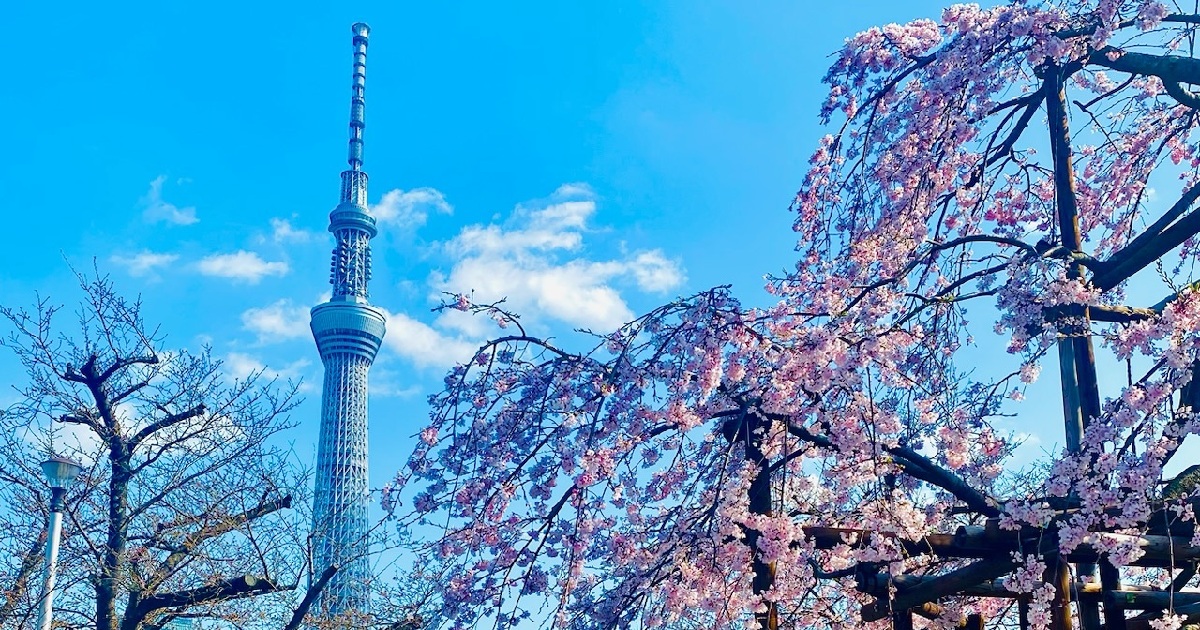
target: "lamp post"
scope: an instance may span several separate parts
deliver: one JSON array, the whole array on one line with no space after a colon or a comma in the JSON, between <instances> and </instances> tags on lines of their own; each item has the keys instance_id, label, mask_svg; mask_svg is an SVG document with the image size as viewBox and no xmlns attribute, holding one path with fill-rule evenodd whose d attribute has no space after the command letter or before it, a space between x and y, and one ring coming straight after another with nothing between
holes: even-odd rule
<instances>
[{"instance_id":1,"label":"lamp post","mask_svg":"<svg viewBox=\"0 0 1200 630\"><path fill-rule=\"evenodd\" d=\"M42 468L51 489L51 495L45 563L45 570L42 597L39 610L38 623L39 630L50 630L52 621L52 603L62 518L67 488L82 471L82 465L65 457L55 456L42 463Z\"/></svg>"}]
</instances>

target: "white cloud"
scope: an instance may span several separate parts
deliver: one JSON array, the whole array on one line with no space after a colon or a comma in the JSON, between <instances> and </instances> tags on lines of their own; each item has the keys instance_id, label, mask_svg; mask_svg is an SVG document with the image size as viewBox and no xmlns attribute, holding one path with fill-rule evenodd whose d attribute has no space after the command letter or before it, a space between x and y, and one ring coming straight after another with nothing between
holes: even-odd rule
<instances>
[{"instance_id":1,"label":"white cloud","mask_svg":"<svg viewBox=\"0 0 1200 630\"><path fill-rule=\"evenodd\" d=\"M195 208L190 206L181 208L162 199L162 188L167 176L159 176L150 183L150 187L146 195L141 198L140 204L143 208L143 219L150 223L166 222L178 225L190 225L198 222Z\"/></svg>"},{"instance_id":2,"label":"white cloud","mask_svg":"<svg viewBox=\"0 0 1200 630\"><path fill-rule=\"evenodd\" d=\"M158 268L171 264L179 258L177 254L159 253L146 250L130 256L115 254L110 257L110 261L124 267L131 276L140 277L151 275Z\"/></svg>"},{"instance_id":3,"label":"white cloud","mask_svg":"<svg viewBox=\"0 0 1200 630\"><path fill-rule=\"evenodd\" d=\"M272 238L277 243L306 243L314 239L315 234L310 231L293 227L289 220L280 218L273 218L269 220L272 227Z\"/></svg>"},{"instance_id":4,"label":"white cloud","mask_svg":"<svg viewBox=\"0 0 1200 630\"><path fill-rule=\"evenodd\" d=\"M13 435L33 448L40 451L50 450L60 455L67 456L86 466L94 465L104 451L104 444L92 429L80 424L55 421L42 417L26 425L14 427Z\"/></svg>"},{"instance_id":5,"label":"white cloud","mask_svg":"<svg viewBox=\"0 0 1200 630\"><path fill-rule=\"evenodd\" d=\"M311 364L310 360L302 358L292 362L280 368L272 368L267 366L258 358L250 354L238 352L231 352L224 357L222 365L226 374L231 378L241 380L260 372L262 377L269 379L278 379L296 382L300 382ZM301 391L310 391L311 387L307 383L301 387Z\"/></svg>"},{"instance_id":6,"label":"white cloud","mask_svg":"<svg viewBox=\"0 0 1200 630\"><path fill-rule=\"evenodd\" d=\"M405 371L392 370L385 366L377 366L371 369L370 382L370 389L369 393L371 397L378 397L401 398L407 399L416 397L424 392L422 385L411 383L411 376Z\"/></svg>"},{"instance_id":7,"label":"white cloud","mask_svg":"<svg viewBox=\"0 0 1200 630\"><path fill-rule=\"evenodd\" d=\"M423 187L405 191L397 188L384 194L379 203L371 207L370 211L380 223L390 223L404 229L412 229L424 225L427 220L429 208L444 214L451 214L453 209L441 192L433 188Z\"/></svg>"},{"instance_id":8,"label":"white cloud","mask_svg":"<svg viewBox=\"0 0 1200 630\"><path fill-rule=\"evenodd\" d=\"M474 301L482 303L505 299L514 311L531 316L544 315L572 325L601 331L614 329L634 316L617 287L624 282L644 291L660 293L678 288L686 279L682 267L658 250L638 251L615 260L589 260L584 249L584 238L596 206L591 189L583 184L565 184L540 205L519 205L505 225L474 225L463 228L456 237L442 246L456 260L448 273L431 275L431 283L437 291L472 294ZM473 336L477 331L463 327L464 321L448 312L439 321L440 325L456 328Z\"/></svg>"},{"instance_id":9,"label":"white cloud","mask_svg":"<svg viewBox=\"0 0 1200 630\"><path fill-rule=\"evenodd\" d=\"M560 320L574 326L590 327L599 330L614 329L634 317L618 290L606 284L620 267L620 263L595 263L577 260L559 264L526 254L513 258L480 255L466 257L457 262L449 276L440 282L438 288L446 291L471 294L476 303L487 303L506 298L508 307L518 313L533 317L542 316Z\"/></svg>"},{"instance_id":10,"label":"white cloud","mask_svg":"<svg viewBox=\"0 0 1200 630\"><path fill-rule=\"evenodd\" d=\"M458 235L446 245L447 252L456 257L483 256L501 256L524 253L530 250L548 251L558 249L571 251L578 248L582 242L582 236L575 232L559 232L535 229L508 231L499 226L493 225L485 226L476 225L463 228Z\"/></svg>"},{"instance_id":11,"label":"white cloud","mask_svg":"<svg viewBox=\"0 0 1200 630\"><path fill-rule=\"evenodd\" d=\"M469 360L480 345L462 338L446 335L430 326L401 313L389 313L384 343L385 347L410 360L420 367L446 368Z\"/></svg>"},{"instance_id":12,"label":"white cloud","mask_svg":"<svg viewBox=\"0 0 1200 630\"><path fill-rule=\"evenodd\" d=\"M281 261L265 261L256 253L242 250L237 252L226 254L216 254L208 256L199 261L197 267L203 275L229 278L245 281L253 284L259 282L263 277L271 275L280 276L284 275L289 271L288 263Z\"/></svg>"},{"instance_id":13,"label":"white cloud","mask_svg":"<svg viewBox=\"0 0 1200 630\"><path fill-rule=\"evenodd\" d=\"M574 182L560 185L558 189L552 194L552 198L562 198L579 197L592 198L596 195L590 185L584 182Z\"/></svg>"},{"instance_id":14,"label":"white cloud","mask_svg":"<svg viewBox=\"0 0 1200 630\"><path fill-rule=\"evenodd\" d=\"M682 268L658 250L637 251L612 260L592 260L585 251L585 237L597 208L592 190L585 184L565 184L542 202L519 205L503 224L464 226L456 237L437 247L453 259L449 271L431 273L428 286L436 292L469 293L477 304L507 299L507 307L530 318L543 318L601 330L614 328L634 317L618 287L623 286L651 292L670 291L685 282ZM431 325L402 313L388 313L387 333L383 343L385 352L401 356L419 367L445 368L470 360L484 339L497 333L490 319L455 310L444 310ZM289 316L290 303L279 302L268 307L250 310L242 317L247 327L264 335L308 335L297 310ZM409 192L393 191L384 197L377 217L413 227L426 221L425 209L417 208L417 193L433 189L418 189ZM412 396L413 391L386 380L386 395ZM419 200L438 208L439 193Z\"/></svg>"},{"instance_id":15,"label":"white cloud","mask_svg":"<svg viewBox=\"0 0 1200 630\"><path fill-rule=\"evenodd\" d=\"M257 372L265 369L265 365L255 357L244 353L233 352L227 355L223 362L223 366L230 377L239 380L244 379Z\"/></svg>"},{"instance_id":16,"label":"white cloud","mask_svg":"<svg viewBox=\"0 0 1200 630\"><path fill-rule=\"evenodd\" d=\"M482 340L494 335L497 329L493 320L487 317L455 309L445 309L437 318L436 324L441 329L455 331L458 335L467 339Z\"/></svg>"},{"instance_id":17,"label":"white cloud","mask_svg":"<svg viewBox=\"0 0 1200 630\"><path fill-rule=\"evenodd\" d=\"M260 343L280 341L310 336L309 319L309 308L293 304L290 300L282 299L267 306L247 309L241 316L243 328L257 334Z\"/></svg>"},{"instance_id":18,"label":"white cloud","mask_svg":"<svg viewBox=\"0 0 1200 630\"><path fill-rule=\"evenodd\" d=\"M514 215L515 222L524 222L524 226L514 230L494 225L483 226L477 225L465 227L456 238L447 244L447 251L455 256L490 255L519 255L530 250L547 251L559 249L570 251L577 250L582 244L582 230L587 220L595 212L595 204L591 201L573 201L556 204L534 211L519 207Z\"/></svg>"},{"instance_id":19,"label":"white cloud","mask_svg":"<svg viewBox=\"0 0 1200 630\"><path fill-rule=\"evenodd\" d=\"M671 290L683 284L686 277L681 267L676 263L665 258L661 250L656 249L639 253L631 262L627 264L627 269L634 274L638 287L645 291L661 293Z\"/></svg>"}]
</instances>

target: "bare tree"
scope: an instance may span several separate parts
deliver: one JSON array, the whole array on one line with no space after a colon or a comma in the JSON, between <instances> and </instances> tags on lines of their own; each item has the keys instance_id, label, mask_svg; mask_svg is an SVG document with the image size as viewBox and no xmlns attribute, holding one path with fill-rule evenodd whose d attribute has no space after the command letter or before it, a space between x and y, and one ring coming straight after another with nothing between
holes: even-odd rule
<instances>
[{"instance_id":1,"label":"bare tree","mask_svg":"<svg viewBox=\"0 0 1200 630\"><path fill-rule=\"evenodd\" d=\"M306 475L279 438L298 399L295 384L283 384L259 371L240 378L231 377L207 347L197 352L166 349L164 335L143 321L140 302L123 299L105 276L79 276L83 294L73 325L66 325L61 308L41 299L31 311L0 307L12 330L0 344L16 354L28 379L15 387L21 398L0 416L0 498L8 508L0 515L3 595L0 599L0 624L21 625L37 601L46 490L36 464L51 450L86 462L85 472L68 497L57 616L67 625L123 630L160 627L175 618L222 618L243 627L280 626L294 613L295 590L307 570L307 518Z\"/></svg>"}]
</instances>

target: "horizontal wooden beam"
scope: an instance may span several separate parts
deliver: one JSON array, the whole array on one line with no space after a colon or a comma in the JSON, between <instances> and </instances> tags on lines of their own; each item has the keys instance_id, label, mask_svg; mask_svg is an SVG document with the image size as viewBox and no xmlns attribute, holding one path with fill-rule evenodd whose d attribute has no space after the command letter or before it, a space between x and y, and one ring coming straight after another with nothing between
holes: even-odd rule
<instances>
[{"instance_id":1,"label":"horizontal wooden beam","mask_svg":"<svg viewBox=\"0 0 1200 630\"><path fill-rule=\"evenodd\" d=\"M1200 592L1194 591L1172 592L1157 590L1131 590L1126 587L1118 591L1104 591L1103 595L1105 602L1110 602L1126 609L1165 609L1169 607L1178 607L1200 605Z\"/></svg>"},{"instance_id":2,"label":"horizontal wooden beam","mask_svg":"<svg viewBox=\"0 0 1200 630\"><path fill-rule=\"evenodd\" d=\"M894 540L907 555L935 555L943 557L960 558L1009 557L1009 552L1004 549L989 550L963 547L955 543L955 534L934 533L915 541L899 538L896 534L851 528L821 527L804 527L803 531L808 539L812 540L816 549L830 549L845 545L859 544L873 536L880 536Z\"/></svg>"},{"instance_id":3,"label":"horizontal wooden beam","mask_svg":"<svg viewBox=\"0 0 1200 630\"><path fill-rule=\"evenodd\" d=\"M1008 559L1014 551L1029 552L1055 539L1056 531L1028 528L1018 531L992 529L986 526L959 527L955 534L930 534L916 541L900 539L896 534L849 528L819 527L804 527L803 531L817 549L828 549L863 541L872 536L883 536L894 540L907 555L935 555L948 558ZM1200 547L1192 547L1189 538L1178 536L1148 535L1139 536L1123 534L1093 533L1084 537L1082 545L1064 557L1067 561L1075 563L1096 563L1104 556L1099 550L1113 540L1138 548L1143 554L1132 566L1165 568L1182 567L1193 561L1200 561Z\"/></svg>"},{"instance_id":4,"label":"horizontal wooden beam","mask_svg":"<svg viewBox=\"0 0 1200 630\"><path fill-rule=\"evenodd\" d=\"M1192 625L1200 620L1200 604L1193 604L1174 608L1175 613L1185 618L1185 624L1181 630L1197 630L1200 626ZM1143 614L1126 620L1127 630L1152 630L1150 622L1160 617L1160 614L1151 615Z\"/></svg>"},{"instance_id":5,"label":"horizontal wooden beam","mask_svg":"<svg viewBox=\"0 0 1200 630\"><path fill-rule=\"evenodd\" d=\"M863 607L861 612L864 623L885 618L895 610L908 610L928 602L932 602L940 598L956 594L964 589L1009 573L1017 566L1010 558L1002 558L979 561L937 577L920 583L890 599L880 599Z\"/></svg>"},{"instance_id":6,"label":"horizontal wooden beam","mask_svg":"<svg viewBox=\"0 0 1200 630\"><path fill-rule=\"evenodd\" d=\"M1108 544L1104 539L1117 539L1122 546L1131 545L1139 549L1144 554L1130 565L1139 567L1176 568L1182 567L1200 558L1200 547L1193 547L1188 538L1157 535L1136 536L1132 535L1104 533L1106 534L1090 534L1084 537L1083 544L1065 557L1072 562L1097 562L1105 555L1097 550Z\"/></svg>"},{"instance_id":7,"label":"horizontal wooden beam","mask_svg":"<svg viewBox=\"0 0 1200 630\"><path fill-rule=\"evenodd\" d=\"M1200 590L1190 589L1175 592L1136 585L1126 585L1117 591L1107 591L1099 584L1092 582L1075 582L1071 591L1081 600L1107 600L1120 605L1124 608L1142 609L1151 608L1166 608L1171 601L1176 606L1200 604ZM897 594L907 593L937 580L942 576L916 575L906 574L893 576L886 573L858 575L856 587L862 592L885 597L893 586ZM1010 590L1004 585L1003 580L989 580L964 586L955 595L1018 599L1029 595Z\"/></svg>"},{"instance_id":8,"label":"horizontal wooden beam","mask_svg":"<svg viewBox=\"0 0 1200 630\"><path fill-rule=\"evenodd\" d=\"M895 588L895 593L905 593L937 579L938 576L904 574L892 576L886 573L869 574L856 577L856 586L859 591L881 597L886 597L891 587ZM990 580L979 583L966 586L955 595L963 595L1000 598L1018 598L1024 595L1004 587L1002 580Z\"/></svg>"}]
</instances>

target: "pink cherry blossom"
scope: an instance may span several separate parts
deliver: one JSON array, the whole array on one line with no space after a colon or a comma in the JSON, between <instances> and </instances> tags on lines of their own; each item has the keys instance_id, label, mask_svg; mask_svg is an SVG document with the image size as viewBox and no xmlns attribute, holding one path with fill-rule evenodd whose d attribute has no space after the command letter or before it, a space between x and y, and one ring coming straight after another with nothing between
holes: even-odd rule
<instances>
[{"instance_id":1,"label":"pink cherry blossom","mask_svg":"<svg viewBox=\"0 0 1200 630\"><path fill-rule=\"evenodd\" d=\"M989 522L1006 533L1036 531L1054 553L1093 549L1132 579L1152 579L1130 567L1145 551L1130 543L1167 504L1179 522L1196 522L1191 504L1162 497L1162 481L1182 443L1200 428L1193 411L1192 368L1200 351L1200 295L1191 284L1200 253L1189 213L1200 176L1194 103L1143 61L1195 36L1196 19L1172 18L1173 7L1152 0L1064 0L948 7L938 19L873 28L850 38L834 56L818 111L831 132L818 141L793 203L797 262L767 284L768 305L749 309L723 286L663 305L613 332L557 343L528 334L514 314L458 296L446 305L502 321L511 329L447 375L413 457L396 481L414 500L398 521L413 532L438 528L427 549L457 567L442 590L441 615L456 627L507 626L522 621L557 627L884 628L888 621L862 623L858 611L875 596L858 591L848 569L935 575L948 570L946 559L911 551L926 535ZM1008 589L1028 594L1031 626L1049 627L1055 590L1045 579L1049 555L1023 550L1005 580ZM1041 368L1085 378L1093 355L1103 377L1067 405L1085 426L1077 436L1064 433L1062 403L1020 402L1059 378L1038 379ZM988 599L961 597L944 600L944 628L977 611L1011 623L1016 612ZM1037 427L1049 457L1021 468L1013 415ZM1179 621L1168 614L1154 623L1167 628ZM843 533L817 542L817 530Z\"/></svg>"}]
</instances>

